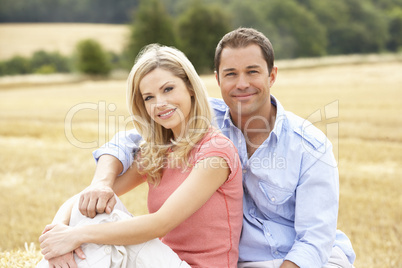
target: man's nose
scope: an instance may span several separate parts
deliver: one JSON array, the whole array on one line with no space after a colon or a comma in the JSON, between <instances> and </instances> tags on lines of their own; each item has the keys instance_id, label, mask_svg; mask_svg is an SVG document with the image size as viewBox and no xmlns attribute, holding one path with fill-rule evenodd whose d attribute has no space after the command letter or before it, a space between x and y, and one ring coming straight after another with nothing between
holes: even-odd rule
<instances>
[{"instance_id":1,"label":"man's nose","mask_svg":"<svg viewBox=\"0 0 402 268\"><path fill-rule=\"evenodd\" d=\"M237 84L237 88L241 90L246 89L250 86L248 78L244 74L240 74L238 77Z\"/></svg>"}]
</instances>

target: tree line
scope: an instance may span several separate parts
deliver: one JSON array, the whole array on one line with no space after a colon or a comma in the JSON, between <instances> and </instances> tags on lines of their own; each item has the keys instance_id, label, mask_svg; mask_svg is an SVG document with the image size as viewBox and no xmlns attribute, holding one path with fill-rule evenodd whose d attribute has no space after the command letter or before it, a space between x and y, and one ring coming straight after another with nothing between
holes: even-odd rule
<instances>
[{"instance_id":1,"label":"tree line","mask_svg":"<svg viewBox=\"0 0 402 268\"><path fill-rule=\"evenodd\" d=\"M57 52L48 52L43 50L35 51L31 57L24 57L17 55L5 61L0 61L0 76L8 75L27 74L33 73L38 74L66 73L77 72L97 76L107 76L112 69L121 68L116 61L117 55L111 52L108 52L104 50L99 42L91 39L85 39L77 43L74 54L69 56L62 55Z\"/></svg>"},{"instance_id":2,"label":"tree line","mask_svg":"<svg viewBox=\"0 0 402 268\"><path fill-rule=\"evenodd\" d=\"M155 42L178 47L185 53L201 73L211 71L215 46L224 33L241 26L256 28L268 36L274 45L276 58L317 57L327 55L366 53L397 52L402 50L402 0L268 0L189 0L34 0L26 1L0 0L0 22L72 22L127 23L132 31L126 50L113 61L121 61L127 67L131 66L135 56L144 45Z\"/></svg>"}]
</instances>

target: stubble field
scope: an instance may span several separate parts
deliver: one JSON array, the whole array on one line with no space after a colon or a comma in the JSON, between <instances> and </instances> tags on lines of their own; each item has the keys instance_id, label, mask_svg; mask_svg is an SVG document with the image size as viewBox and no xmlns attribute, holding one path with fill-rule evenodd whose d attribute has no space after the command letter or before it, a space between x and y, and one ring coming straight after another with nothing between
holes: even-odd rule
<instances>
[{"instance_id":1,"label":"stubble field","mask_svg":"<svg viewBox=\"0 0 402 268\"><path fill-rule=\"evenodd\" d=\"M335 147L340 175L340 203L338 227L350 237L357 255L356 268L400 267L402 232L402 95L401 58L395 55L387 56L330 58L317 60L278 61L279 75L272 92L287 109L314 122L329 135ZM58 207L70 196L80 191L90 183L95 167L91 152L111 138L116 131L131 128L125 102L125 81L109 79L100 81L82 80L64 82L50 77L30 80L26 78L0 79L0 187L2 194L0 201L0 267L28 267L41 255L33 249L27 253L23 244L33 242L38 250L37 239L45 225L50 222ZM146 187L142 186L123 197L123 201L133 214L146 214ZM210 96L219 97L220 93L213 76L203 76Z\"/></svg>"}]
</instances>

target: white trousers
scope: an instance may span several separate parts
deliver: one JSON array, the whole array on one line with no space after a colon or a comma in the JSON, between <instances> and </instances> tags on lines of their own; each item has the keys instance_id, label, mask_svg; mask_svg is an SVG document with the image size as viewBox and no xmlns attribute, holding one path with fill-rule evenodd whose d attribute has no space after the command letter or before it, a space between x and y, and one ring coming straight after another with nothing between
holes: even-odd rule
<instances>
[{"instance_id":1,"label":"white trousers","mask_svg":"<svg viewBox=\"0 0 402 268\"><path fill-rule=\"evenodd\" d=\"M333 249L330 257L327 264L326 264L321 268L354 268L354 267L349 261L347 257L342 250L338 247L333 247ZM283 259L275 259L277 260L258 262L248 262L238 263L238 268L279 268L283 262Z\"/></svg>"},{"instance_id":2,"label":"white trousers","mask_svg":"<svg viewBox=\"0 0 402 268\"><path fill-rule=\"evenodd\" d=\"M126 268L148 267L155 268L165 267L172 268L186 268L191 267L184 261L182 261L174 251L158 239L154 239L141 244L124 246L89 244L83 244L81 247L87 257L84 261L74 254L75 260L79 268L108 268L110 267L115 268L119 267ZM74 205L71 216L70 226L79 226L111 222L131 218L132 216L118 198L117 204L111 214L99 214L93 219L83 216L78 209L78 202ZM45 268L49 267L49 262L44 259L37 265L37 268Z\"/></svg>"}]
</instances>

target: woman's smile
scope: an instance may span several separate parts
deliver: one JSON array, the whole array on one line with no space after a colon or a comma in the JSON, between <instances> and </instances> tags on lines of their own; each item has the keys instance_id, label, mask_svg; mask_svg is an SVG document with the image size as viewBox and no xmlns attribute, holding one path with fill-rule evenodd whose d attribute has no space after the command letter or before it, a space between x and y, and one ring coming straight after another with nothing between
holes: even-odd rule
<instances>
[{"instance_id":1,"label":"woman's smile","mask_svg":"<svg viewBox=\"0 0 402 268\"><path fill-rule=\"evenodd\" d=\"M171 117L174 112L175 112L177 108L172 109L166 110L158 114L157 116L163 119L167 119Z\"/></svg>"}]
</instances>

